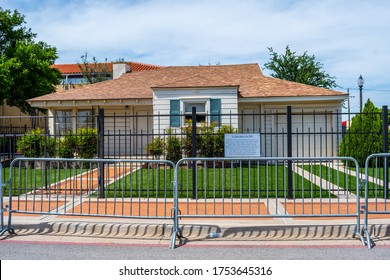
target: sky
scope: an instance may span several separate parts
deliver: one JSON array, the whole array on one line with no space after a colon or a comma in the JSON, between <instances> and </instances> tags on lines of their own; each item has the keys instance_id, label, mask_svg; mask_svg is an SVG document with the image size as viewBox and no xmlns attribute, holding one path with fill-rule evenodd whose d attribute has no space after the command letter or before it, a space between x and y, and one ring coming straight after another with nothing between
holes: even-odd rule
<instances>
[{"instance_id":1,"label":"sky","mask_svg":"<svg viewBox=\"0 0 390 280\"><path fill-rule=\"evenodd\" d=\"M282 54L287 45L300 56L306 51L323 64L323 70L336 78L337 90L350 93L350 111L359 111L359 91L357 80L360 74L364 77L363 104L369 97L377 107L390 104L390 0L324 0L320 1L304 0L134 0L0 0L0 6L4 9L17 10L24 15L27 26L37 35L37 39L57 48L59 58L56 63L74 63L81 62L81 56L87 52L90 58L95 57L99 61L114 61L121 59L165 66L258 63L265 75L269 76L270 72L264 69L264 65L270 58L269 47Z\"/></svg>"}]
</instances>

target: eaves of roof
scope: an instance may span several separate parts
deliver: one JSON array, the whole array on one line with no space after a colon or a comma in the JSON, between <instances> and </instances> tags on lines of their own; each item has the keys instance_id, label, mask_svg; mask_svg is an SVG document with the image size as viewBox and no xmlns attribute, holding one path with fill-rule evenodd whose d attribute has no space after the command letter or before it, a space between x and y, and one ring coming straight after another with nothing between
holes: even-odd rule
<instances>
[{"instance_id":1,"label":"eaves of roof","mask_svg":"<svg viewBox=\"0 0 390 280\"><path fill-rule=\"evenodd\" d=\"M278 79L264 76L259 68L258 64L241 64L237 65L199 66L173 66L165 67L152 71L142 71L123 74L120 78L84 86L66 91L53 93L28 100L32 103L36 101L79 100L143 99L144 98L148 99L153 98L153 88L203 88L229 86L239 86L238 98L284 97L315 96L345 96L346 94L341 92L303 84Z\"/></svg>"}]
</instances>

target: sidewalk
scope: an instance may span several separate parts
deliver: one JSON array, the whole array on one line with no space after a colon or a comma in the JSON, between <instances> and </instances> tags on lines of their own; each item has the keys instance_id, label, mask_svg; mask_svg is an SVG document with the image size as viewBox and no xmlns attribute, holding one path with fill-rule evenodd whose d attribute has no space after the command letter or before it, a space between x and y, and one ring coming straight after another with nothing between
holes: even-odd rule
<instances>
[{"instance_id":1,"label":"sidewalk","mask_svg":"<svg viewBox=\"0 0 390 280\"><path fill-rule=\"evenodd\" d=\"M357 237L353 237L355 230L354 221L350 219L300 220L283 218L273 219L188 219L181 221L180 226L183 236L183 247L191 245L246 246L256 245L273 246L362 246L361 240ZM0 239L26 242L65 242L112 244L159 245L169 247L172 229L171 220L152 220L111 218L73 217L63 216L25 215L13 217L13 225L16 235L10 235L6 232ZM376 219L374 225L369 225L369 233L377 246L390 246L390 219ZM210 238L210 233L220 233L221 237L217 238Z\"/></svg>"}]
</instances>

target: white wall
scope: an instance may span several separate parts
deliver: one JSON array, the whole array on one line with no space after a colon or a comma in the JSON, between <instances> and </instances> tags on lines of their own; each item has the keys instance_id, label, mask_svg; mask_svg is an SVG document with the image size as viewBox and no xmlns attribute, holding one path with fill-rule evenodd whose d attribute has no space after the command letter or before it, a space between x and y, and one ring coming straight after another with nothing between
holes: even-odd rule
<instances>
[{"instance_id":1,"label":"white wall","mask_svg":"<svg viewBox=\"0 0 390 280\"><path fill-rule=\"evenodd\" d=\"M115 108L115 107L105 109L104 128L105 134L111 135L105 137L105 155L125 156L146 154L145 149L147 142L151 140L152 136L152 110L151 106L128 106L127 108L119 107ZM139 117L131 117L135 115Z\"/></svg>"},{"instance_id":2,"label":"white wall","mask_svg":"<svg viewBox=\"0 0 390 280\"><path fill-rule=\"evenodd\" d=\"M337 112L341 113L341 102L329 102L273 103L269 103L265 102L256 104L252 104L245 102L239 104L238 108L239 114L243 114L239 117L239 128L243 133L248 132L261 133L261 156L287 156L287 140L285 136L287 132L287 117L286 119L287 106L292 106L292 131L293 135L292 140L293 156L337 156L338 152L338 148L341 140L340 134L341 130L341 116L337 116ZM253 118L244 114L252 112L258 114Z\"/></svg>"},{"instance_id":3,"label":"white wall","mask_svg":"<svg viewBox=\"0 0 390 280\"><path fill-rule=\"evenodd\" d=\"M184 103L189 102L202 101L206 102L206 111L210 113L210 99L217 98L221 99L221 113L227 115L223 115L221 119L222 124L230 124L236 128L238 127L237 108L237 86L231 87L198 88L162 89L154 89L153 107L154 121L154 131L156 134L160 133L164 133L164 131L170 127L170 100L181 100L181 113L184 113ZM231 113L235 115L231 117L227 116ZM182 127L184 124L184 120L182 120Z\"/></svg>"}]
</instances>

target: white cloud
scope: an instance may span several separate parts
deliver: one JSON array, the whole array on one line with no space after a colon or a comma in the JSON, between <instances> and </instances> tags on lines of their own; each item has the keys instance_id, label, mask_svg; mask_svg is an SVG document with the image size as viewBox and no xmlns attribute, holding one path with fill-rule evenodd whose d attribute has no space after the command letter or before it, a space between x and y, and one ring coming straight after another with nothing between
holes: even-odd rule
<instances>
[{"instance_id":1,"label":"white cloud","mask_svg":"<svg viewBox=\"0 0 390 280\"><path fill-rule=\"evenodd\" d=\"M337 77L337 81L341 86L355 88L358 75L362 74L371 88L390 86L388 74L390 69L389 36L390 23L388 16L390 9L390 2L383 0L362 1L334 0L315 1L303 0L292 1L252 0L239 1L233 0L200 0L196 1L162 0L139 1L121 0L114 1L84 0L61 1L57 0L29 0L6 1L5 7L16 8L25 15L28 25L39 35L39 39L57 47L61 63L72 63L78 60L85 50L99 59L107 58L111 60L122 58L163 65L194 65L220 62L220 64L258 62L261 66L269 59L267 47L272 47L278 52L283 52L287 44L299 54L307 50L309 54L314 54L330 74Z\"/></svg>"}]
</instances>

